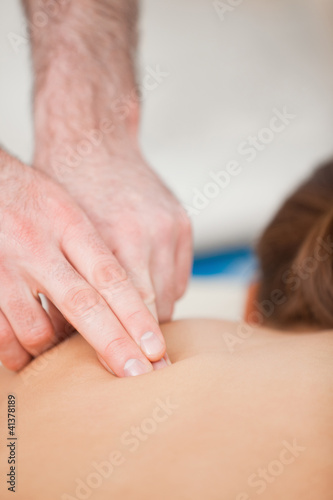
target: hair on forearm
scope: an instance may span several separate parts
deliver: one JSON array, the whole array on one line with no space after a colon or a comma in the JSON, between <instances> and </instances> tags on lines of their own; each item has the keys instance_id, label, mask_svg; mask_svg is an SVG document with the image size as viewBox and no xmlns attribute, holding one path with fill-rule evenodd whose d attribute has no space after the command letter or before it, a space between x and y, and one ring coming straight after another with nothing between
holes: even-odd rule
<instances>
[{"instance_id":1,"label":"hair on forearm","mask_svg":"<svg viewBox=\"0 0 333 500\"><path fill-rule=\"evenodd\" d=\"M59 144L71 143L82 137L83 131L98 128L103 120L111 120L115 125L113 134L118 135L137 132L139 120L139 98L137 90L135 57L137 42L138 0L23 0L31 29L32 54L35 77L35 135L39 153L35 160L38 164L46 161L48 155L59 148ZM131 102L125 117L114 111L116 101L122 101ZM42 11L48 21L46 25L38 27L36 22Z\"/></svg>"},{"instance_id":2,"label":"hair on forearm","mask_svg":"<svg viewBox=\"0 0 333 500\"><path fill-rule=\"evenodd\" d=\"M55 25L59 25L73 22L77 29L86 31L87 27L94 27L96 30L95 36L99 33L104 32L120 41L125 38L125 41L132 49L136 47L137 41L137 25L139 9L139 0L43 0L22 0L31 30L31 34L33 39L43 35L47 36L48 29L52 29Z\"/></svg>"},{"instance_id":3,"label":"hair on forearm","mask_svg":"<svg viewBox=\"0 0 333 500\"><path fill-rule=\"evenodd\" d=\"M56 85L67 89L71 92L70 88L78 81L92 92L94 87L95 97L98 101L99 93L104 95L104 101L106 91L114 95L124 92L131 92L136 86L135 58L137 41L138 0L46 0L42 2L38 0L23 0L29 21L32 45L32 52L35 74L35 95L42 88L49 85L56 79ZM49 22L45 25L38 27L37 19L41 17L41 11Z\"/></svg>"}]
</instances>

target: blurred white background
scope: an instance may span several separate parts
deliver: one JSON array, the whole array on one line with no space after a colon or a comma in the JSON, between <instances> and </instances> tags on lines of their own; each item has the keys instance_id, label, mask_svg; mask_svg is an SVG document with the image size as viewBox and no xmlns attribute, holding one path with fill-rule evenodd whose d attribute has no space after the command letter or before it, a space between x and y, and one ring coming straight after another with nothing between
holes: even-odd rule
<instances>
[{"instance_id":1,"label":"blurred white background","mask_svg":"<svg viewBox=\"0 0 333 500\"><path fill-rule=\"evenodd\" d=\"M229 161L236 160L242 165L242 173L204 210L193 218L196 240L196 248L200 250L252 241L285 195L320 161L333 154L333 88L330 76L333 63L330 41L325 35L323 19L327 16L319 11L320 1L276 0L246 0L220 19L211 0L145 0L142 21L141 68L158 63L169 75L159 88L147 98L144 108L142 143L151 162L184 202L191 205L194 187L201 190L210 179L207 172L223 170ZM273 108L284 109L297 116L283 133L277 135L251 163L237 152L241 143L267 126L273 114Z\"/></svg>"},{"instance_id":2,"label":"blurred white background","mask_svg":"<svg viewBox=\"0 0 333 500\"><path fill-rule=\"evenodd\" d=\"M333 154L333 102L331 41L329 34L332 30L330 1L303 0L245 0L224 14L214 0L142 0L141 39L138 67L143 86L147 74L159 67L163 74L155 88L144 92L141 142L149 161L186 206L193 206L194 189L202 194L211 180L208 172L225 170L229 161L237 161L241 172L193 217L196 250L200 252L252 243L281 201L319 162ZM27 163L31 161L33 148L32 110L32 77L23 14L19 0L0 2L0 143ZM240 145L269 125L276 109L282 111L285 107L294 117L281 133L275 133L273 139L260 150L253 161L239 151ZM244 297L244 288L234 289L229 281L225 287L224 307L220 307L222 300L212 297L206 307L200 307L201 314L235 317L240 314L240 297ZM202 281L191 286L188 299L181 303L178 315L187 315L197 312L194 306L216 286ZM13 34L24 38L18 50L13 49Z\"/></svg>"}]
</instances>

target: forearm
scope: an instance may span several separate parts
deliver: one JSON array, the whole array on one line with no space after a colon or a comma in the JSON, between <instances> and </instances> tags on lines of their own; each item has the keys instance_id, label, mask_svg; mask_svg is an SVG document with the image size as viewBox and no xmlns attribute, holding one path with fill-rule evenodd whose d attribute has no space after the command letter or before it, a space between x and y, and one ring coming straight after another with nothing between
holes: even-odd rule
<instances>
[{"instance_id":1,"label":"forearm","mask_svg":"<svg viewBox=\"0 0 333 500\"><path fill-rule=\"evenodd\" d=\"M136 89L134 62L136 43L137 0L57 0L55 8L46 26L32 30L32 50L35 75L35 128L37 148L35 162L38 166L51 168L51 158L63 153L66 148L75 148L79 142L90 136L99 144L129 137L135 138L138 125L138 100ZM23 0L29 20L33 21L35 13L43 8L43 4L37 0Z\"/></svg>"}]
</instances>

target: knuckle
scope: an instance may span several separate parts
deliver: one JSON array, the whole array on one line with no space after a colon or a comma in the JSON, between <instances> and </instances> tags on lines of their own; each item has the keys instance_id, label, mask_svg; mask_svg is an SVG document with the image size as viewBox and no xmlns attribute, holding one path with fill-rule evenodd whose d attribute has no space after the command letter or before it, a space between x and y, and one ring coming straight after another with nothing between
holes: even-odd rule
<instances>
[{"instance_id":1,"label":"knuckle","mask_svg":"<svg viewBox=\"0 0 333 500\"><path fill-rule=\"evenodd\" d=\"M156 298L155 291L152 284L151 279L150 272L145 263L141 265L138 265L128 272L129 280L131 284L139 294L141 298L145 303L150 304L155 302ZM140 261L140 258L134 258L135 261Z\"/></svg>"},{"instance_id":2,"label":"knuckle","mask_svg":"<svg viewBox=\"0 0 333 500\"><path fill-rule=\"evenodd\" d=\"M102 289L112 287L122 286L128 282L128 277L127 273L124 268L120 266L117 262L108 260L95 264L93 271L93 278L95 285L96 283L97 288Z\"/></svg>"},{"instance_id":3,"label":"knuckle","mask_svg":"<svg viewBox=\"0 0 333 500\"><path fill-rule=\"evenodd\" d=\"M154 290L150 287L146 287L142 286L143 287L138 286L137 288L141 297L146 304L151 304L155 303L156 299L156 295Z\"/></svg>"},{"instance_id":4,"label":"knuckle","mask_svg":"<svg viewBox=\"0 0 333 500\"><path fill-rule=\"evenodd\" d=\"M83 229L86 230L87 225L87 221L84 216L80 209L68 204L64 206L64 210L66 211L66 215L64 220L67 220L69 224L69 229L82 231Z\"/></svg>"},{"instance_id":5,"label":"knuckle","mask_svg":"<svg viewBox=\"0 0 333 500\"><path fill-rule=\"evenodd\" d=\"M68 196L67 192L62 189L59 185L53 185L53 195L50 201L50 206L55 214L59 216L60 220L67 222L74 223L74 224L82 221L82 212L77 205L76 206Z\"/></svg>"},{"instance_id":6,"label":"knuckle","mask_svg":"<svg viewBox=\"0 0 333 500\"><path fill-rule=\"evenodd\" d=\"M10 341L13 335L13 331L9 328L2 328L0 331L0 345L7 345Z\"/></svg>"},{"instance_id":7,"label":"knuckle","mask_svg":"<svg viewBox=\"0 0 333 500\"><path fill-rule=\"evenodd\" d=\"M23 334L20 340L23 346L30 351L38 350L43 344L47 343L51 336L52 335L49 327L45 325L35 325L26 330Z\"/></svg>"},{"instance_id":8,"label":"knuckle","mask_svg":"<svg viewBox=\"0 0 333 500\"><path fill-rule=\"evenodd\" d=\"M73 283L73 280L77 279L78 275L76 270L71 266L68 261L59 261L51 260L46 267L46 271L49 281L50 278L63 286L67 287L71 283Z\"/></svg>"},{"instance_id":9,"label":"knuckle","mask_svg":"<svg viewBox=\"0 0 333 500\"><path fill-rule=\"evenodd\" d=\"M149 274L145 272L142 274L136 274L131 278L131 282L139 294L142 300L147 304L153 304L156 300L156 294L152 284L150 280Z\"/></svg>"},{"instance_id":10,"label":"knuckle","mask_svg":"<svg viewBox=\"0 0 333 500\"><path fill-rule=\"evenodd\" d=\"M104 302L101 298L96 291L90 288L81 288L72 290L66 293L64 303L65 301L65 306L70 312L72 316L86 320L91 316L93 316L98 313L105 308Z\"/></svg>"},{"instance_id":11,"label":"knuckle","mask_svg":"<svg viewBox=\"0 0 333 500\"><path fill-rule=\"evenodd\" d=\"M87 246L93 251L100 254L100 255L107 254L108 252L108 248L105 243L99 235L95 230L93 231L90 230L87 236L86 243L87 241Z\"/></svg>"},{"instance_id":12,"label":"knuckle","mask_svg":"<svg viewBox=\"0 0 333 500\"><path fill-rule=\"evenodd\" d=\"M88 221L85 217L83 212L78 207L74 207L71 203L63 203L59 205L57 212L58 214L57 220L61 226L60 230L61 234L61 239L64 241L68 239L82 237L87 231L88 227L90 231L90 225Z\"/></svg>"},{"instance_id":13,"label":"knuckle","mask_svg":"<svg viewBox=\"0 0 333 500\"><path fill-rule=\"evenodd\" d=\"M31 307L28 301L24 297L20 296L16 296L14 294L8 299L7 306L9 315L12 317L16 324L25 329L30 330L36 322L36 318L37 319L35 310Z\"/></svg>"},{"instance_id":14,"label":"knuckle","mask_svg":"<svg viewBox=\"0 0 333 500\"><path fill-rule=\"evenodd\" d=\"M126 353L128 351L129 343L128 339L125 337L119 337L119 336L112 339L110 340L102 351L101 354L103 358L108 359L114 357L116 354L118 358L122 358Z\"/></svg>"},{"instance_id":15,"label":"knuckle","mask_svg":"<svg viewBox=\"0 0 333 500\"><path fill-rule=\"evenodd\" d=\"M35 223L32 219L28 217L16 216L14 220L11 221L10 228L10 238L21 246L29 250L33 254L39 253L42 247L41 239L37 229Z\"/></svg>"}]
</instances>

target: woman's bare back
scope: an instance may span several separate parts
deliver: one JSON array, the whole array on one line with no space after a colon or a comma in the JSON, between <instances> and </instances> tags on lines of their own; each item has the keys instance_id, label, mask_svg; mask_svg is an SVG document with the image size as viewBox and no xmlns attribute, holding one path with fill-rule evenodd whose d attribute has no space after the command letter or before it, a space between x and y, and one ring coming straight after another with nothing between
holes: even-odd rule
<instances>
[{"instance_id":1,"label":"woman's bare back","mask_svg":"<svg viewBox=\"0 0 333 500\"><path fill-rule=\"evenodd\" d=\"M333 487L333 337L332 332L310 333L286 333L260 329L254 330L244 325L218 321L195 320L170 323L163 328L173 366L139 377L120 380L103 369L89 345L78 335L37 359L19 374L11 374L4 369L0 370L0 424L3 442L6 438L7 398L10 393L16 396L16 500L62 499L122 500L165 499L251 500L259 497L265 500L331 500ZM0 472L3 479L9 471L8 450L3 445L0 454ZM0 499L13 498L2 478L0 489Z\"/></svg>"}]
</instances>

